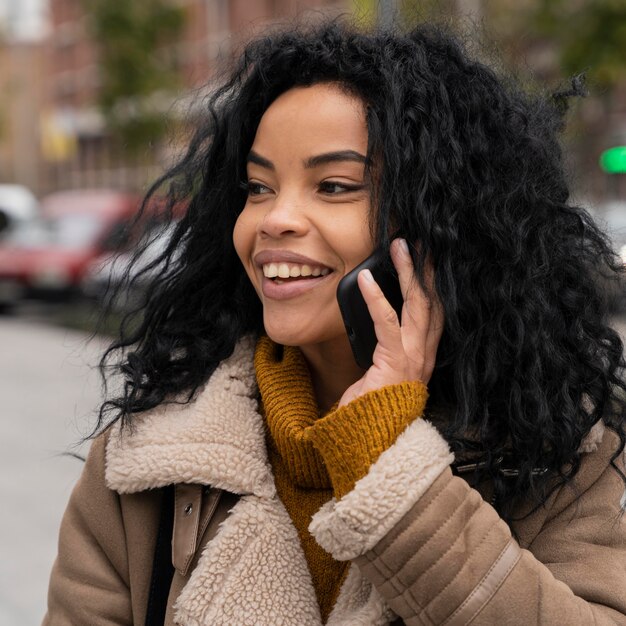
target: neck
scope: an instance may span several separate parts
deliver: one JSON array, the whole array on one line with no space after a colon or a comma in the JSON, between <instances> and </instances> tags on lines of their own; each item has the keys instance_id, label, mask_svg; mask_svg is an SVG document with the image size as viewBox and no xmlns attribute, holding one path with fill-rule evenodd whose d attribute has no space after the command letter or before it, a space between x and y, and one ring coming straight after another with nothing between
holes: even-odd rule
<instances>
[{"instance_id":1,"label":"neck","mask_svg":"<svg viewBox=\"0 0 626 626\"><path fill-rule=\"evenodd\" d=\"M329 410L341 397L349 386L363 376L364 370L356 364L347 337L343 343L331 342L300 346L302 352L310 370L312 383L321 416L326 414Z\"/></svg>"}]
</instances>

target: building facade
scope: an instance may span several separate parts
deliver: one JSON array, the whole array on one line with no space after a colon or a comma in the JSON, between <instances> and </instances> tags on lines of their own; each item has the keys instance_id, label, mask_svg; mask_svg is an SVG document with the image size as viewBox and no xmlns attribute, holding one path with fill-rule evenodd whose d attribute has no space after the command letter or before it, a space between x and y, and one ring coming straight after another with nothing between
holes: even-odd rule
<instances>
[{"instance_id":1,"label":"building facade","mask_svg":"<svg viewBox=\"0 0 626 626\"><path fill-rule=\"evenodd\" d=\"M0 40L0 183L20 183L32 189L39 189L41 183L40 154L40 139L38 123L39 110L44 97L42 84L43 68L43 45L38 42Z\"/></svg>"},{"instance_id":2,"label":"building facade","mask_svg":"<svg viewBox=\"0 0 626 626\"><path fill-rule=\"evenodd\" d=\"M103 84L102 60L93 35L92 16L85 12L85 0L49 0L47 36L39 41L0 40L0 181L21 182L40 194L59 189L83 187L112 187L142 190L163 170L180 148L176 141L185 142L185 124L219 64L229 60L245 41L271 24L308 12L325 16L354 11L375 15L383 23L387 14L380 7L436 5L478 21L490 32L494 40L505 38L507 43L500 46L522 67L532 68L540 83L558 84L558 62L554 43L530 33L520 38L515 9L518 0L500 0L491 4L480 0L323 0L168 0L185 12L181 35L158 52L176 60L177 88L147 99L156 113L172 121L168 139L134 152L112 135L99 103ZM614 144L626 145L626 83L620 84L611 93L589 98L576 105L566 144L572 171L583 181L580 196L598 199L611 194L626 197L626 175L605 176L597 165L600 151ZM522 8L533 0L522 0ZM128 106L131 115L134 102Z\"/></svg>"},{"instance_id":3,"label":"building facade","mask_svg":"<svg viewBox=\"0 0 626 626\"><path fill-rule=\"evenodd\" d=\"M98 105L98 96L102 81L98 50L91 33L89 17L80 0L50 0L50 33L46 43L46 65L42 114L42 170L41 192L64 188L103 186L142 189L157 176L176 150L176 137L169 137L162 145L152 146L139 154L131 154L109 136L107 125ZM184 117L189 108L189 101L206 86L219 63L225 60L245 40L277 19L293 16L309 10L330 14L335 14L345 10L347 2L340 0L171 0L186 13L181 37L160 52L175 56L181 86L177 94L160 94L153 103L158 113Z\"/></svg>"}]
</instances>

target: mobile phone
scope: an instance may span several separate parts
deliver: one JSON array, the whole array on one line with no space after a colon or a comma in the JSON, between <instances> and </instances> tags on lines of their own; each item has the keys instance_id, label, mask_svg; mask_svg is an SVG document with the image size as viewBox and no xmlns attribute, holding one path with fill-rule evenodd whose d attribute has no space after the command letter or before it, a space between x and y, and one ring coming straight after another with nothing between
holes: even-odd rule
<instances>
[{"instance_id":1,"label":"mobile phone","mask_svg":"<svg viewBox=\"0 0 626 626\"><path fill-rule=\"evenodd\" d=\"M379 249L357 266L340 280L337 290L337 299L352 350L357 364L364 369L371 367L373 354L377 343L374 324L357 282L358 273L365 269L369 269L383 293L396 312L400 320L403 300L398 277L389 253Z\"/></svg>"}]
</instances>

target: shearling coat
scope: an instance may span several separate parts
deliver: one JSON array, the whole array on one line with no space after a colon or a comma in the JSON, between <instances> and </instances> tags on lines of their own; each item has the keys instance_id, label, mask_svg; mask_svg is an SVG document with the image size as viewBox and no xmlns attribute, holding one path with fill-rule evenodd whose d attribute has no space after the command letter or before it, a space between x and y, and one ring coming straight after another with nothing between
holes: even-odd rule
<instances>
[{"instance_id":1,"label":"shearling coat","mask_svg":"<svg viewBox=\"0 0 626 626\"><path fill-rule=\"evenodd\" d=\"M192 626L320 625L321 621L315 594L295 528L277 495L265 447L264 425L257 407L252 341L244 340L218 369L191 404L161 406L142 416L131 434L113 428L94 442L81 478L72 495L61 526L59 554L52 573L45 626L144 624L161 499L161 486L177 484L172 545L175 569L165 623ZM619 517L626 502L623 481L608 463L617 443L609 430L595 429L574 485L561 488L547 504L516 524L517 541L495 511L467 482L450 471L453 458L445 441L425 419L416 419L341 501L330 500L314 517L309 529L319 543L337 559L352 561L328 625L384 625L400 617L407 625L455 625L548 624L574 626L626 624L626 522Z\"/></svg>"}]
</instances>

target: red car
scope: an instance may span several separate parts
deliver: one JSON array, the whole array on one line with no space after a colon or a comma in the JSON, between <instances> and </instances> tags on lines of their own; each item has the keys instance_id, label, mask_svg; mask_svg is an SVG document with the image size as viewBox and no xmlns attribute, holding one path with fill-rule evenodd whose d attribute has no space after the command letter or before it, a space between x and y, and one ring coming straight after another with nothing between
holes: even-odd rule
<instances>
[{"instance_id":1,"label":"red car","mask_svg":"<svg viewBox=\"0 0 626 626\"><path fill-rule=\"evenodd\" d=\"M92 261L106 251L117 252L129 249L137 239L136 230L130 227L139 206L139 198L133 194L111 190L78 190L53 193L41 200L41 216L20 225L0 244L0 307L5 309L24 298L49 299L65 299L79 292L79 287L85 271Z\"/></svg>"}]
</instances>

